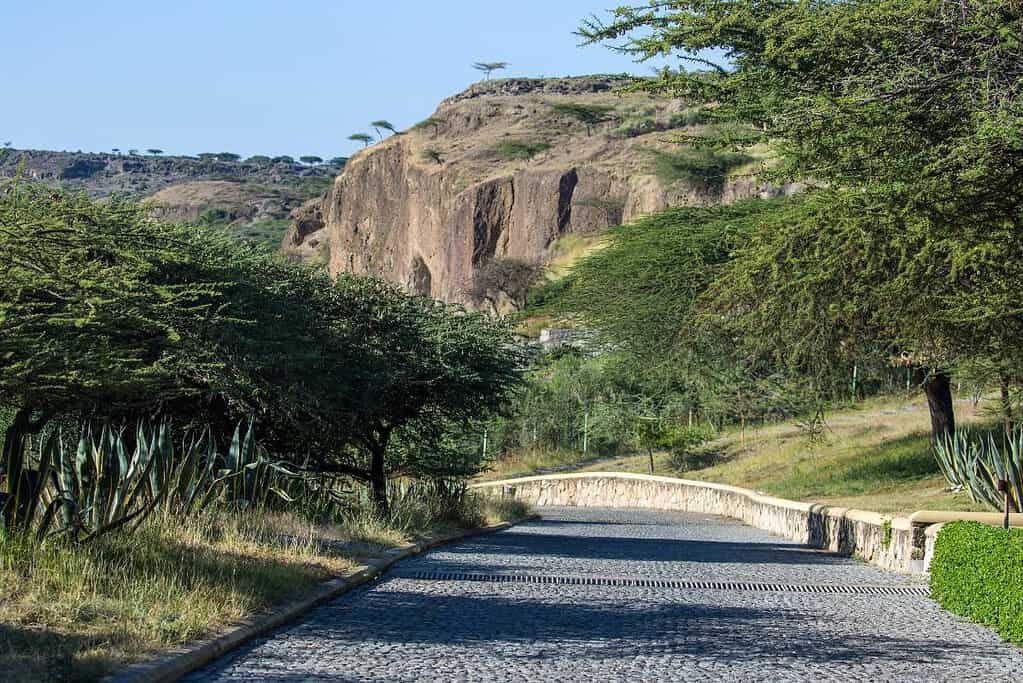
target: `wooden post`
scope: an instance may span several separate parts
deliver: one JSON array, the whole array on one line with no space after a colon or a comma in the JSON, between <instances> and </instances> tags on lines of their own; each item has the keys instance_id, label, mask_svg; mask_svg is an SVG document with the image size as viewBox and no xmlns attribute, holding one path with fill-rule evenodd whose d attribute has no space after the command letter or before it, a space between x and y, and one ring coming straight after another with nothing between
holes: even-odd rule
<instances>
[{"instance_id":1,"label":"wooden post","mask_svg":"<svg viewBox=\"0 0 1023 683\"><path fill-rule=\"evenodd\" d=\"M996 487L998 491L1004 493L1004 511L1003 528L1008 530L1010 526L1010 514L1011 504L1009 484L1007 480L999 480Z\"/></svg>"},{"instance_id":2,"label":"wooden post","mask_svg":"<svg viewBox=\"0 0 1023 683\"><path fill-rule=\"evenodd\" d=\"M588 451L588 411L584 413L583 443L583 452L585 455Z\"/></svg>"}]
</instances>

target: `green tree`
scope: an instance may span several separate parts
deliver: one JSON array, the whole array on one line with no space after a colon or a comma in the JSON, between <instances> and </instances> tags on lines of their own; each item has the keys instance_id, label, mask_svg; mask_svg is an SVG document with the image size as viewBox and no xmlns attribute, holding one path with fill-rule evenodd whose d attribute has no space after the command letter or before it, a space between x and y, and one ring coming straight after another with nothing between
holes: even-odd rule
<instances>
[{"instance_id":1,"label":"green tree","mask_svg":"<svg viewBox=\"0 0 1023 683\"><path fill-rule=\"evenodd\" d=\"M588 137L592 134L593 127L609 120L608 114L615 109L611 106L574 102L553 104L552 110L555 114L573 119L585 125Z\"/></svg>"},{"instance_id":2,"label":"green tree","mask_svg":"<svg viewBox=\"0 0 1023 683\"><path fill-rule=\"evenodd\" d=\"M510 64L506 62L477 62L472 64L472 68L482 72L485 74L485 80L489 80L493 71L506 69Z\"/></svg>"},{"instance_id":3,"label":"green tree","mask_svg":"<svg viewBox=\"0 0 1023 683\"><path fill-rule=\"evenodd\" d=\"M353 141L362 142L366 148L374 140L370 135L363 133L356 133L349 136L348 139Z\"/></svg>"},{"instance_id":4,"label":"green tree","mask_svg":"<svg viewBox=\"0 0 1023 683\"><path fill-rule=\"evenodd\" d=\"M397 133L397 131L391 123L385 120L378 120L370 122L370 124L376 131L378 138L382 140L382 135L381 130L385 130L389 131L393 134Z\"/></svg>"},{"instance_id":5,"label":"green tree","mask_svg":"<svg viewBox=\"0 0 1023 683\"><path fill-rule=\"evenodd\" d=\"M387 478L402 475L466 475L479 468L479 453L473 458L456 457L450 446L453 427L475 423L501 408L519 381L523 357L505 322L422 297L410 297L393 285L363 280L342 275L340 283L362 282L376 290L372 302L373 333L365 342L376 347L378 366L369 368L352 391L358 397L357 418L351 425L358 450L310 451L319 469L344 473L369 483L379 510L387 511Z\"/></svg>"},{"instance_id":6,"label":"green tree","mask_svg":"<svg viewBox=\"0 0 1023 683\"><path fill-rule=\"evenodd\" d=\"M163 150L155 148L150 148L146 150L148 154L155 155L161 155L165 152Z\"/></svg>"},{"instance_id":7,"label":"green tree","mask_svg":"<svg viewBox=\"0 0 1023 683\"><path fill-rule=\"evenodd\" d=\"M609 42L641 59L680 54L705 68L701 50L722 49L732 65L727 69L710 64L712 71L669 71L632 87L717 105L714 116L748 123L782 155L773 176L781 181L812 178L833 188L828 201L807 208L816 222L798 220L799 236L787 230L788 245L765 236L753 272L764 276L768 253L787 258L792 245L796 251L771 277L757 279L763 287L806 289L815 280L843 280L852 289L819 289L814 298L815 311L830 311L844 321L843 350L892 346L892 351L914 365L929 400L935 438L955 428L948 376L955 363L981 356L1016 357L1020 346L1013 310L1004 293L1020 286L1019 274L1011 263L993 261L988 254L1014 255L1023 225L1019 188L1023 174L1023 107L1017 36L1023 31L1023 7L982 1L906 0L765 3L752 0L688 0L614 9L608 21L590 20L580 31L588 42ZM746 337L779 339L778 333L802 327L765 311L742 316ZM821 322L809 337L820 355L832 355L836 338ZM758 291L753 306L772 300L783 308L789 304ZM872 286L882 284L885 298L870 295ZM793 335L785 340L808 345ZM908 258L893 259L889 249Z\"/></svg>"},{"instance_id":8,"label":"green tree","mask_svg":"<svg viewBox=\"0 0 1023 683\"><path fill-rule=\"evenodd\" d=\"M10 185L0 201L0 254L10 264L0 276L0 349L6 368L0 379L0 407L14 412L5 436L3 468L20 473L26 438L59 418L130 420L141 416L173 418L179 424L215 427L214 433L229 435L239 418L255 419L260 442L274 455L315 471L344 474L372 485L381 509L386 509L387 474L466 473L479 463L452 446L462 426L496 408L515 383L521 359L507 329L496 321L424 299L410 297L393 284L345 275L334 282L328 275L236 243L214 231L197 226L164 225L147 218L146 209L117 200L100 202L42 187Z\"/></svg>"},{"instance_id":9,"label":"green tree","mask_svg":"<svg viewBox=\"0 0 1023 683\"><path fill-rule=\"evenodd\" d=\"M300 161L305 164L314 165L323 163L323 159L321 157L310 155L300 157Z\"/></svg>"},{"instance_id":10,"label":"green tree","mask_svg":"<svg viewBox=\"0 0 1023 683\"><path fill-rule=\"evenodd\" d=\"M434 148L428 148L423 150L422 157L427 160L439 165L443 165L443 156L441 152Z\"/></svg>"}]
</instances>

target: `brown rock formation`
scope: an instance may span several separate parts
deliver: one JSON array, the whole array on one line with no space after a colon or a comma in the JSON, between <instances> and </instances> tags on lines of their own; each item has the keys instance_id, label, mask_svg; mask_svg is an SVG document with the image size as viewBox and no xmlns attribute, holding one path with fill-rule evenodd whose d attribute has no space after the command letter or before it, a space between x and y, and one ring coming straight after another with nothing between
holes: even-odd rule
<instances>
[{"instance_id":1,"label":"brown rock formation","mask_svg":"<svg viewBox=\"0 0 1023 683\"><path fill-rule=\"evenodd\" d=\"M547 80L511 79L480 83L443 102L431 118L409 131L390 138L352 157L322 204L323 232L328 240L330 272L349 271L380 276L399 282L413 291L450 301L466 301L464 290L474 268L494 257L512 257L537 262L545 260L552 243L564 235L599 233L616 224L678 204L699 205L779 193L746 177L731 178L714 190L676 183L665 183L653 174L651 150L678 150L669 132L686 108L679 102L610 92L619 83L609 77ZM608 122L590 136L583 125L555 114L552 104L571 101L612 106ZM501 150L501 142L543 142L550 146L528 159L509 159ZM301 227L290 233L294 248L303 242ZM628 121L638 121L650 132L627 130Z\"/></svg>"}]
</instances>

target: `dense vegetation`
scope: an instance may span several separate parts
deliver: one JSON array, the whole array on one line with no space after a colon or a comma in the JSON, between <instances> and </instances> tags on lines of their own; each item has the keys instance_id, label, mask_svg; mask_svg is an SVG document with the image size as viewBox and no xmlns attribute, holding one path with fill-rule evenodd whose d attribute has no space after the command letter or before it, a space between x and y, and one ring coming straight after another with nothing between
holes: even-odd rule
<instances>
[{"instance_id":1,"label":"dense vegetation","mask_svg":"<svg viewBox=\"0 0 1023 683\"><path fill-rule=\"evenodd\" d=\"M764 219L730 261L729 272L711 287L710 306L745 357L814 375L835 364L900 357L916 374L930 401L936 437L955 429L948 377L960 364L986 362L1002 369L1006 384L1019 364L1020 317L1007 294L1020 291L1019 251L1023 218L1019 188L1023 177L1019 56L1021 8L986 2L947 3L942 0L782 3L694 0L615 9L607 23L595 18L580 31L588 42L610 42L642 59L679 53L699 62L698 51L714 47L726 52L732 68L707 71L664 71L658 79L637 82L633 88L719 103L712 115L751 126L743 142L769 141L781 160L764 174L779 181L812 178L823 186L789 209L785 221Z\"/></svg>"},{"instance_id":2,"label":"dense vegetation","mask_svg":"<svg viewBox=\"0 0 1023 683\"><path fill-rule=\"evenodd\" d=\"M350 477L370 485L380 509L387 509L386 480L397 475L456 476L473 473L482 463L477 440L463 441L465 426L496 408L517 379L518 353L505 326L490 318L403 293L396 287L376 280L345 277L336 280L194 226L167 225L149 220L138 206L117 201L103 203L32 186L13 184L5 188L0 207L0 252L9 266L0 278L0 350L6 366L0 381L0 403L9 413L4 442L6 472L27 472L31 436L51 434L75 424L107 424L132 431L139 421L169 420L184 430L208 429L225 449L239 420L253 421L256 439L271 459L311 472ZM18 497L8 497L3 518L12 526ZM8 488L23 493L39 484L11 481Z\"/></svg>"},{"instance_id":3,"label":"dense vegetation","mask_svg":"<svg viewBox=\"0 0 1023 683\"><path fill-rule=\"evenodd\" d=\"M1023 529L1002 530L974 522L957 522L944 526L939 533L931 566L931 587L933 597L946 609L992 627L1008 640L1023 645Z\"/></svg>"},{"instance_id":4,"label":"dense vegetation","mask_svg":"<svg viewBox=\"0 0 1023 683\"><path fill-rule=\"evenodd\" d=\"M630 396L622 405L644 405L657 430L637 429L619 447L645 448L644 443L669 443L692 424L731 424L798 415L811 436L822 430L821 411L838 402L904 386L921 387L927 399L935 444L956 434L951 382L998 388L1006 435L1014 428L1023 363L1023 318L1015 301L1023 287L1023 239L1023 104L1020 100L1023 10L1001 3L930 0L759 3L748 0L692 0L623 7L586 22L579 32L587 42L607 44L642 59L680 55L698 68L662 71L657 78L634 80L629 89L713 104L697 109L705 128L682 138L678 153L659 152L653 161L661 178L707 188L739 165L750 166L760 180L803 187L795 196L708 208L673 209L612 231L607 245L580 261L564 279L546 282L529 296L529 314L553 316L598 333L579 363L593 373L599 352L630 368L628 388L609 378L598 394ZM982 501L994 478L1011 479L1023 470L1016 447L982 447L963 441L964 469L987 479L969 490ZM712 65L700 57L710 47L726 53L728 67ZM565 368L556 364L540 381L556 387ZM582 400L576 414L589 412Z\"/></svg>"}]
</instances>

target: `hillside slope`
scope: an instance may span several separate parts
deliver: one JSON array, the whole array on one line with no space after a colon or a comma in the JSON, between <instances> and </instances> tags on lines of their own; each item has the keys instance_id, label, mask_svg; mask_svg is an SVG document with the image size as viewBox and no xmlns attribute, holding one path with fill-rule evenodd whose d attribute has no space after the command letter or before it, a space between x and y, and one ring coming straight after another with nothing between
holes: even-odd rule
<instances>
[{"instance_id":1,"label":"hillside slope","mask_svg":"<svg viewBox=\"0 0 1023 683\"><path fill-rule=\"evenodd\" d=\"M300 258L308 257L310 240L329 252L329 270L378 275L403 284L413 291L449 301L467 301L465 287L475 269L492 258L509 257L540 263L551 258L551 245L566 235L597 235L609 227L670 206L711 204L792 191L761 184L750 174L757 161L753 156L723 161L679 155L678 134L700 135L707 129L699 112L680 101L614 92L627 81L617 77L584 77L564 79L504 79L479 83L443 101L429 120L354 155L321 203L311 206L285 239L284 249ZM591 128L554 109L559 103L605 106L604 122Z\"/></svg>"},{"instance_id":2,"label":"hillside slope","mask_svg":"<svg viewBox=\"0 0 1023 683\"><path fill-rule=\"evenodd\" d=\"M275 160L263 157L244 161L209 154L201 158L134 154L102 154L32 150L2 149L0 153L0 178L12 178L21 171L30 178L73 191L84 191L97 198L118 194L154 202L157 216L176 221L201 221L222 227L241 238L258 240L276 247L289 224L292 212L309 198L323 195L341 168L339 164L305 165L282 158Z\"/></svg>"}]
</instances>

